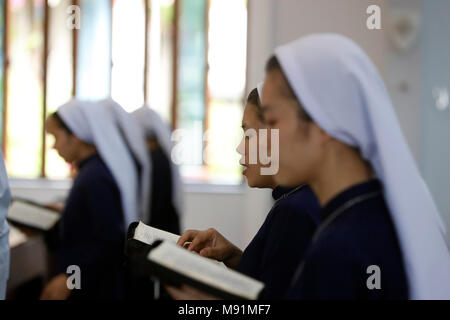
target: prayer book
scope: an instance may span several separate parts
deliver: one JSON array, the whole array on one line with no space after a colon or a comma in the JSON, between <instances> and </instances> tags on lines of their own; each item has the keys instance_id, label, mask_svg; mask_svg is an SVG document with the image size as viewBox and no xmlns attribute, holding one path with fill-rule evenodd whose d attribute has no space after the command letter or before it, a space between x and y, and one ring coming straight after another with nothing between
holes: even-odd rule
<instances>
[{"instance_id":1,"label":"prayer book","mask_svg":"<svg viewBox=\"0 0 450 320\"><path fill-rule=\"evenodd\" d=\"M39 230L44 231L50 231L54 227L61 217L58 211L49 208L42 204L29 200L18 198L13 198L12 202L9 208L7 217L11 222L16 223L20 225Z\"/></svg>"},{"instance_id":2,"label":"prayer book","mask_svg":"<svg viewBox=\"0 0 450 320\"><path fill-rule=\"evenodd\" d=\"M264 289L263 283L236 271L217 264L217 261L203 257L182 247L176 245L172 237L161 239L165 234L154 237L155 241L150 244L145 244L135 238L136 231L140 232L145 229L138 230L139 223L132 223L128 229L127 255L131 265L135 267L140 272L158 279L167 284L177 286L184 284L191 286L222 299L255 300L261 297Z\"/></svg>"},{"instance_id":3,"label":"prayer book","mask_svg":"<svg viewBox=\"0 0 450 320\"><path fill-rule=\"evenodd\" d=\"M154 242L158 240L162 240L171 242L176 243L180 236L175 234L158 229L147 225L141 222L136 225L134 232L134 239L150 245L154 243Z\"/></svg>"}]
</instances>

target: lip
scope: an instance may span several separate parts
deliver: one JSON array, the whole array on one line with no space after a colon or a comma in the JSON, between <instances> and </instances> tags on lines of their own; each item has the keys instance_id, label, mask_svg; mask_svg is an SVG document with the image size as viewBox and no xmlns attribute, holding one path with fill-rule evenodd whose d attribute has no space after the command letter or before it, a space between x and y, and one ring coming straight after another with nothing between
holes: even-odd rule
<instances>
[{"instance_id":1,"label":"lip","mask_svg":"<svg viewBox=\"0 0 450 320\"><path fill-rule=\"evenodd\" d=\"M247 170L248 168L249 167L242 163L239 164L241 165L243 169L242 173L243 173L244 175Z\"/></svg>"}]
</instances>

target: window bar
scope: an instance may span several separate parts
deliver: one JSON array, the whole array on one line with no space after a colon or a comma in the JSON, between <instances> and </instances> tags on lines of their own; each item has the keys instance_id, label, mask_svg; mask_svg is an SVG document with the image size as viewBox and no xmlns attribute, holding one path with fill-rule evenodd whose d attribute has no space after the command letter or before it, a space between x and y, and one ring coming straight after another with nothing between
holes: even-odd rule
<instances>
[{"instance_id":1,"label":"window bar","mask_svg":"<svg viewBox=\"0 0 450 320\"><path fill-rule=\"evenodd\" d=\"M248 81L250 74L249 67L248 69L249 60L250 44L248 40L249 35L250 33L249 31L251 24L250 22L251 16L249 13L251 7L253 3L253 0L248 0L247 3L247 22L246 31L247 35L246 48L246 73L244 89L242 100L243 105L245 105L247 100L247 94L248 94L250 90Z\"/></svg>"},{"instance_id":2,"label":"window bar","mask_svg":"<svg viewBox=\"0 0 450 320\"><path fill-rule=\"evenodd\" d=\"M178 60L179 52L179 27L180 5L180 0L175 0L174 5L174 17L175 15L174 24L173 51L173 79L172 85L173 89L172 94L172 111L171 109L172 117L172 129L177 129L177 117L178 95L178 80L179 58Z\"/></svg>"},{"instance_id":3,"label":"window bar","mask_svg":"<svg viewBox=\"0 0 450 320\"><path fill-rule=\"evenodd\" d=\"M77 61L78 53L77 55L78 45L78 30L77 28L73 28L72 33L72 97L75 97L77 92ZM73 0L72 4L78 7L80 6L79 0Z\"/></svg>"},{"instance_id":4,"label":"window bar","mask_svg":"<svg viewBox=\"0 0 450 320\"><path fill-rule=\"evenodd\" d=\"M209 50L209 15L211 3L211 0L207 0L205 11L205 61L206 65L205 72L204 95L205 103L205 115L203 124L203 128L204 132L208 131L209 127L210 107L211 97L209 93L209 87L208 83L209 75L209 62L208 58ZM209 141L203 141L203 150L206 150ZM206 165L205 159L206 158L202 157L203 165Z\"/></svg>"},{"instance_id":5,"label":"window bar","mask_svg":"<svg viewBox=\"0 0 450 320\"><path fill-rule=\"evenodd\" d=\"M48 0L45 1L44 18L44 41L43 64L43 98L42 113L43 111L42 120L42 134L41 139L42 137L41 145L42 143L41 158L41 177L45 178L46 174L45 170L46 164L46 143L45 122L47 114L47 72L49 44L49 7Z\"/></svg>"},{"instance_id":6,"label":"window bar","mask_svg":"<svg viewBox=\"0 0 450 320\"><path fill-rule=\"evenodd\" d=\"M143 85L144 95L144 103L148 103L148 94L147 90L148 84L149 63L148 54L149 43L148 39L149 35L150 19L150 0L142 0L145 1L145 33L144 31L145 36L144 63L144 81Z\"/></svg>"},{"instance_id":7,"label":"window bar","mask_svg":"<svg viewBox=\"0 0 450 320\"><path fill-rule=\"evenodd\" d=\"M4 0L4 33L3 38L4 44L4 51L3 72L4 72L3 85L3 128L2 143L3 153L6 160L7 142L7 120L6 122L7 116L7 105L8 101L7 97L8 87L8 83L9 59L8 33L9 16L8 12L9 8L8 0Z\"/></svg>"},{"instance_id":8,"label":"window bar","mask_svg":"<svg viewBox=\"0 0 450 320\"><path fill-rule=\"evenodd\" d=\"M109 25L110 31L110 35L109 33L110 38L109 40L110 50L109 55L110 53L110 60L109 79L109 97L112 97L112 79L113 59L113 52L112 54L113 47L113 43L112 45L113 39L113 9L115 0L110 0L110 4L109 8L110 12L110 27Z\"/></svg>"}]
</instances>

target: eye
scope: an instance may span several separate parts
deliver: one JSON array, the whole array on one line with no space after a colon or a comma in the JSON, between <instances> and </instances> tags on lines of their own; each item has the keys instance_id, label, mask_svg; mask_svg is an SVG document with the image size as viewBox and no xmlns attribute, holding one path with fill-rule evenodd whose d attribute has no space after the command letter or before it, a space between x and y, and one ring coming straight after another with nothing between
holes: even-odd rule
<instances>
[{"instance_id":1,"label":"eye","mask_svg":"<svg viewBox=\"0 0 450 320\"><path fill-rule=\"evenodd\" d=\"M270 127L274 127L277 123L278 122L274 119L268 119L266 122L266 124Z\"/></svg>"}]
</instances>

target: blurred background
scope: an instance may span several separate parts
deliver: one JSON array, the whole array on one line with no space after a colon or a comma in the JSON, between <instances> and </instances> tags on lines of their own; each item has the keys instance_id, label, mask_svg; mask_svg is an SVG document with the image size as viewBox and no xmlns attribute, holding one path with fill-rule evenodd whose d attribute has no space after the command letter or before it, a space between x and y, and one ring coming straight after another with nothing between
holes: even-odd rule
<instances>
[{"instance_id":1,"label":"blurred background","mask_svg":"<svg viewBox=\"0 0 450 320\"><path fill-rule=\"evenodd\" d=\"M339 32L355 40L371 57L381 72L393 100L402 128L420 169L448 226L450 222L450 98L450 0L440 0L206 0L0 0L0 135L13 194L44 202L53 202L63 198L70 187L69 168L51 148L53 142L44 132L43 124L45 117L72 96L83 98L102 98L110 95L130 112L147 102L183 137L180 152L185 194L185 212L183 228L203 228L214 227L242 248L246 246L264 219L272 203L269 191L249 190L243 180L235 149L242 133L240 127L245 95L264 78L264 65L276 46L313 32ZM381 10L381 29L369 30L366 25L368 5L378 5ZM80 6L80 29L69 28L66 21L78 11L70 5Z\"/></svg>"}]
</instances>

